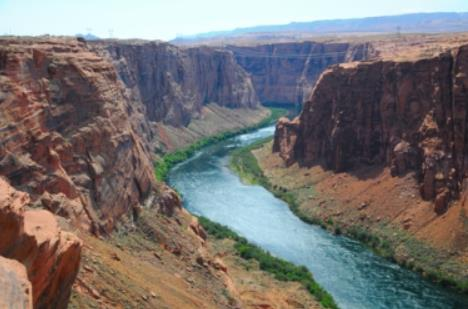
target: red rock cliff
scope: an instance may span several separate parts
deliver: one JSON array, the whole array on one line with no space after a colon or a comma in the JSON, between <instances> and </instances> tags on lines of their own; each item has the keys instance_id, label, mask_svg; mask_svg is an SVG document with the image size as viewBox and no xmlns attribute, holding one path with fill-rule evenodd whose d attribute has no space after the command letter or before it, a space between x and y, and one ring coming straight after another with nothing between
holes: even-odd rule
<instances>
[{"instance_id":1,"label":"red rock cliff","mask_svg":"<svg viewBox=\"0 0 468 309\"><path fill-rule=\"evenodd\" d=\"M258 100L249 75L236 63L232 53L224 50L204 47L184 49L162 42L102 42L93 44L98 52L112 59L120 77L126 86L132 90L133 96L140 99L146 107L146 114L149 121L159 121L178 126L187 126L193 115L200 112L203 105L209 103L215 103L222 106L231 107L254 107L258 106Z\"/></svg>"},{"instance_id":2,"label":"red rock cliff","mask_svg":"<svg viewBox=\"0 0 468 309\"><path fill-rule=\"evenodd\" d=\"M25 39L0 39L0 176L7 180L0 179L0 228L2 235L0 242L0 255L8 259L0 261L0 272L16 282L0 299L9 305L30 306L30 291L16 291L27 287L29 279L32 287L32 302L36 308L66 308L72 285L79 267L81 243L74 235L61 231L56 220L69 222L65 225L100 234L109 233L123 216L137 217L142 204L148 200L162 212L170 215L180 204L177 195L163 184L157 184L154 177L150 144L154 134L145 116L145 106L120 80L112 62L89 48L86 43L73 39L55 38ZM25 280L21 266L16 267L9 259L17 260L24 265L28 280Z\"/></svg>"},{"instance_id":3,"label":"red rock cliff","mask_svg":"<svg viewBox=\"0 0 468 309\"><path fill-rule=\"evenodd\" d=\"M468 46L463 46L448 53L444 53L437 57L409 62L382 61L332 67L323 74L298 119L290 123L284 118L278 123L275 135L274 151L278 151L288 164L296 161L306 165L320 163L336 171L350 171L359 164L372 164L390 167L394 177L413 171L420 183L420 190L423 198L435 201L435 210L439 213L444 212L450 200L458 197L464 186L468 169L466 140L468 135L467 129L468 95Z\"/></svg>"},{"instance_id":4,"label":"red rock cliff","mask_svg":"<svg viewBox=\"0 0 468 309\"><path fill-rule=\"evenodd\" d=\"M84 44L74 40L31 40L0 40L0 174L8 178L13 187L29 193L36 204L71 220L74 225L97 232L110 231L120 216L130 213L149 196L155 186L150 151L146 140L150 134L141 111L119 82L114 68L110 62L91 51Z\"/></svg>"},{"instance_id":5,"label":"red rock cliff","mask_svg":"<svg viewBox=\"0 0 468 309\"><path fill-rule=\"evenodd\" d=\"M270 103L303 103L303 99L308 97L320 74L330 65L345 62L363 60L373 56L375 52L370 44L327 43L305 42L297 43L282 43L262 45L248 47L232 46L227 47L234 53L237 62L250 74L256 91L261 102Z\"/></svg>"}]
</instances>

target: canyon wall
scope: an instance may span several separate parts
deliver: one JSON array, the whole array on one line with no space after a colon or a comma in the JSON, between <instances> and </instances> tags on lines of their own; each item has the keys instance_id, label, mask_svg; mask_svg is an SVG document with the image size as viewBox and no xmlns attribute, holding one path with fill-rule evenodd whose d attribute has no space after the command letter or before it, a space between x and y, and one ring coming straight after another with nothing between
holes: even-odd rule
<instances>
[{"instance_id":1,"label":"canyon wall","mask_svg":"<svg viewBox=\"0 0 468 309\"><path fill-rule=\"evenodd\" d=\"M79 267L81 243L73 234L62 231L58 224L62 221L66 229L79 229L97 234L108 234L122 217L136 217L146 199L155 195L154 204L166 212L180 206L176 193L155 182L150 146L151 130L143 114L144 106L130 96L120 82L111 62L89 50L85 43L72 39L45 38L41 39L1 39L0 44L0 173L1 179L0 202L0 225L2 232L0 255L23 264L32 288L32 306L39 307L65 308ZM8 275L19 283L18 288L28 287L19 265ZM22 298L10 298L12 291L3 299L11 304L28 303L28 293L24 289Z\"/></svg>"},{"instance_id":2,"label":"canyon wall","mask_svg":"<svg viewBox=\"0 0 468 309\"><path fill-rule=\"evenodd\" d=\"M111 41L94 43L94 47L100 54L107 55L111 58L121 79L127 88L131 90L134 97L140 99L146 108L146 115L151 122L162 122L176 126L187 126L192 118L200 113L204 105L211 103L231 108L254 108L258 106L258 100L250 79L247 73L236 63L232 53L223 50L204 47L184 49L162 42L139 42Z\"/></svg>"},{"instance_id":3,"label":"canyon wall","mask_svg":"<svg viewBox=\"0 0 468 309\"><path fill-rule=\"evenodd\" d=\"M233 52L236 60L251 76L257 95L262 103L277 103L302 104L304 99L308 97L320 74L330 65L339 63L369 59L374 56L375 52L371 44L327 43L305 42L282 43L252 46L228 46L227 49Z\"/></svg>"},{"instance_id":4,"label":"canyon wall","mask_svg":"<svg viewBox=\"0 0 468 309\"><path fill-rule=\"evenodd\" d=\"M353 174L353 168L363 165L389 166L393 176L402 176L412 171L420 184L420 193L425 200L435 200L435 211L440 214L446 211L450 200L457 198L464 189L467 170L466 159L468 155L466 148L467 131L466 124L468 93L468 46L463 46L432 58L403 62L383 61L337 65L324 72L298 118L293 121L282 119L277 125L273 150L279 153L288 165L297 162L303 165L321 164L337 172L346 171Z\"/></svg>"},{"instance_id":5,"label":"canyon wall","mask_svg":"<svg viewBox=\"0 0 468 309\"><path fill-rule=\"evenodd\" d=\"M105 236L111 233L121 221L132 226L145 205L157 210L163 216L172 216L180 207L180 201L176 193L163 184L156 181L153 173L154 142L159 139L158 125L185 127L211 103L222 109L210 107L209 111L242 108L251 111L258 106L258 100L248 74L236 64L232 53L220 50L201 48L182 50L168 44L160 43L129 44L114 42L88 43L82 40L44 37L40 38L4 38L0 41L0 225L3 235L0 245L0 272L18 283L0 295L1 301L38 307L65 307L80 263L81 241L72 234L62 230L77 230ZM245 126L244 122L235 119L236 125ZM28 292L28 280L33 290Z\"/></svg>"},{"instance_id":6,"label":"canyon wall","mask_svg":"<svg viewBox=\"0 0 468 309\"><path fill-rule=\"evenodd\" d=\"M116 72L111 63L92 52L82 43L75 40L25 40L1 40L0 45L0 81L1 112L0 117L0 174L8 179L12 186L30 194L36 205L71 220L73 225L98 233L110 231L119 217L132 212L148 197L156 186L152 169L151 153L148 144L149 128L137 103L128 97L124 88L119 84Z\"/></svg>"}]
</instances>

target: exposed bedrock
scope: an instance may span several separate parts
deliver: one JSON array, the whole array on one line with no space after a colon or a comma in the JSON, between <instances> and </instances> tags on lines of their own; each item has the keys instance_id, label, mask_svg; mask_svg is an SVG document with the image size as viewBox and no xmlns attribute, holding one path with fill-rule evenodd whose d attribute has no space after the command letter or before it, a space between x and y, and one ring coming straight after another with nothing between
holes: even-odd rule
<instances>
[{"instance_id":1,"label":"exposed bedrock","mask_svg":"<svg viewBox=\"0 0 468 309\"><path fill-rule=\"evenodd\" d=\"M14 260L5 258L0 255L0 284L3 288L0 292L0 308L18 308L31 309L33 304L32 301L32 288L25 269L24 265Z\"/></svg>"},{"instance_id":2,"label":"exposed bedrock","mask_svg":"<svg viewBox=\"0 0 468 309\"><path fill-rule=\"evenodd\" d=\"M151 132L143 114L141 103L130 98L118 80L116 71L111 63L90 50L82 43L72 40L55 39L33 40L0 40L0 54L6 59L0 73L0 175L5 176L15 188L30 194L35 204L70 220L75 226L98 233L110 231L121 216L131 213L156 189L149 143Z\"/></svg>"},{"instance_id":3,"label":"exposed bedrock","mask_svg":"<svg viewBox=\"0 0 468 309\"><path fill-rule=\"evenodd\" d=\"M391 61L337 65L324 72L299 117L290 123L284 119L278 123L275 137L274 148L289 164L296 162L307 165L320 163L337 172L350 171L359 164L372 164L390 167L393 176L398 176L413 171L420 183L420 191L423 198L435 201L435 211L441 214L445 211L451 199L456 199L465 186L468 151L466 145L467 136L468 68L468 46L463 46L436 57L409 62L395 62Z\"/></svg>"},{"instance_id":4,"label":"exposed bedrock","mask_svg":"<svg viewBox=\"0 0 468 309\"><path fill-rule=\"evenodd\" d=\"M95 43L95 48L99 53L109 55L126 87L130 89L133 96L140 99L146 108L146 114L150 121L161 121L176 126L186 126L194 116L201 112L202 107L207 104L212 103L231 108L241 107L254 108L258 106L258 100L249 75L236 63L232 53L224 50L205 47L183 49L163 42L113 42Z\"/></svg>"},{"instance_id":5,"label":"exposed bedrock","mask_svg":"<svg viewBox=\"0 0 468 309\"><path fill-rule=\"evenodd\" d=\"M266 103L283 103L302 104L304 99L308 98L320 74L330 65L339 63L370 59L376 53L371 44L328 43L306 42L295 42L293 43L282 43L252 46L230 46L226 47L233 52L237 61L251 76L254 87L261 102Z\"/></svg>"},{"instance_id":6,"label":"exposed bedrock","mask_svg":"<svg viewBox=\"0 0 468 309\"><path fill-rule=\"evenodd\" d=\"M206 104L211 103L230 108L256 108L258 101L249 76L235 61L231 52L207 48L180 49L165 43L143 43L103 42L90 45L83 41L62 38L18 39L0 39L0 176L5 177L14 188L28 193L33 204L69 220L73 226L99 234L110 233L121 217L137 215L141 206L152 196L158 199L168 194L167 186L156 182L153 170L153 142L158 138L154 122L161 121L184 127ZM165 211L180 207L178 199L171 198L172 204L164 204Z\"/></svg>"}]
</instances>

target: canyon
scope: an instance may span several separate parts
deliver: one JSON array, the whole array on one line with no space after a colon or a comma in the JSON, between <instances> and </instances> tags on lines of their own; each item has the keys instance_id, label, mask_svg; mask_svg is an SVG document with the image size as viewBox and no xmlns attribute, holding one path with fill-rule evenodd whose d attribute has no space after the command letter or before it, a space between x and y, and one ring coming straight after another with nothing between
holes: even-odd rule
<instances>
[{"instance_id":1,"label":"canyon","mask_svg":"<svg viewBox=\"0 0 468 309\"><path fill-rule=\"evenodd\" d=\"M137 40L105 40L89 42L79 38L45 36L36 38L0 37L0 228L5 235L0 242L0 276L13 282L10 289L0 292L0 305L42 308L57 307L114 307L123 304L130 307L193 308L288 308L293 303L307 307L320 306L303 288L291 282L279 282L253 264L248 269L236 254L232 242L209 238L196 219L183 208L180 196L166 184L155 179L154 166L162 156L206 137L253 126L271 114L261 103L300 105L312 94L299 118L292 121L281 119L277 126L274 148L289 165L305 168L324 158L323 166L338 172L351 172L362 163L378 165L399 180L414 173L424 199L435 203L434 216L451 216L444 221L454 223L464 212L464 185L465 59L468 53L465 47L414 62L378 61L392 55L394 41L318 42L287 42L256 45L178 47L168 43ZM466 249L465 237L457 231L450 236L450 250ZM418 50L417 55L434 53L426 43ZM449 47L460 43L458 39L445 43Z\"/></svg>"},{"instance_id":2,"label":"canyon","mask_svg":"<svg viewBox=\"0 0 468 309\"><path fill-rule=\"evenodd\" d=\"M103 259L111 251L125 250L106 245L123 233L151 240L151 246L161 248L181 259L179 267L197 259L197 251L211 251L200 236L187 234L187 229L203 236L196 224L190 229L191 216L183 211L179 197L174 191L154 177L153 162L165 153L187 145L200 138L257 124L270 113L262 107L249 74L236 61L232 51L205 47L182 49L166 43L131 41L87 42L81 39L48 37L38 38L5 38L0 40L0 140L0 174L2 178L2 227L11 237L6 238L0 250L2 257L2 270L12 268L8 275L18 283L13 292L6 291L5 301L22 303L27 307L65 307L73 291L72 305L88 302L109 306L113 301L95 290L103 280L90 285L97 270L93 270L96 259ZM230 279L220 275L216 253L206 253L199 279L205 292L212 286L214 293L208 293L205 301L209 308L213 301L222 301L229 308L229 300L235 289L221 293ZM139 225L149 213L162 218L152 225L151 234ZM154 273L157 268L152 260L141 274ZM152 304L169 304L172 300L151 297ZM140 295L132 289L133 305L140 304ZM182 293L189 293L189 298L201 299L181 286ZM114 264L105 261L111 265L103 270L115 274ZM165 225L167 229L163 238L154 239L154 235L163 233ZM167 273L167 266L158 272ZM136 264L141 258L133 256ZM169 265L178 264L170 259ZM128 279L130 274L121 274Z\"/></svg>"},{"instance_id":3,"label":"canyon","mask_svg":"<svg viewBox=\"0 0 468 309\"><path fill-rule=\"evenodd\" d=\"M120 67L112 62L125 61L101 55L119 48L112 45L91 47L85 42L70 38L7 39L0 42L1 125L0 172L2 176L2 229L11 234L2 244L0 251L3 256L24 263L32 288L25 295L26 302L30 293L35 307L66 306L78 269L83 243L66 231L78 231L104 237L114 231L127 220L129 226L136 222L145 205L169 216L180 208L180 201L175 192L155 180L153 168L155 136L158 123L180 127L187 123L188 117L202 111L205 103L219 100L219 106L242 107L247 111L261 109L248 81L243 79L244 71L229 67L233 63L221 56L212 63L210 57L201 55L188 64L175 63L166 69L149 72L150 75L161 74L164 78L158 89L158 81L150 80L157 92L149 93L144 80L146 72L138 72L139 63ZM213 72L216 86L225 83L229 90L206 89L212 80L195 85L191 70L196 68ZM157 46L148 43L151 57L162 57L165 63L171 64L166 57L181 61L186 57L177 55L177 50L165 53L166 45L160 53ZM122 45L121 50L133 50L127 54L129 62L139 57L139 46ZM172 79L170 69L192 79ZM250 117L251 125L267 114L263 108L259 117ZM164 110L164 102L171 102L170 110ZM24 279L24 272L19 266L18 277ZM224 97L236 93L237 97ZM154 98L155 93L162 96Z\"/></svg>"}]
</instances>

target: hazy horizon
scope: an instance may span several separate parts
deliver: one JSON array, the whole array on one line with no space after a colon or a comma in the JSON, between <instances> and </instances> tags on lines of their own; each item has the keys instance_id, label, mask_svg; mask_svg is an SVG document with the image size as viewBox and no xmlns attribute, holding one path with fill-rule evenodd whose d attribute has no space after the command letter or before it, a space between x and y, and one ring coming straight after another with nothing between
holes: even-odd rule
<instances>
[{"instance_id":1,"label":"hazy horizon","mask_svg":"<svg viewBox=\"0 0 468 309\"><path fill-rule=\"evenodd\" d=\"M404 0L382 1L376 5L375 1L366 0L346 1L334 0L324 1L290 0L286 7L283 1L272 0L268 1L224 1L206 0L194 1L182 0L170 2L159 0L112 1L108 0L98 1L84 0L79 2L50 0L41 1L23 0L0 0L0 34L23 35L71 35L91 33L100 37L131 38L171 40L178 36L185 36L208 32L227 31L234 29L264 25L274 25L321 20L359 18L417 13L446 12L468 12L468 1L462 0L435 1L419 0Z\"/></svg>"}]
</instances>

